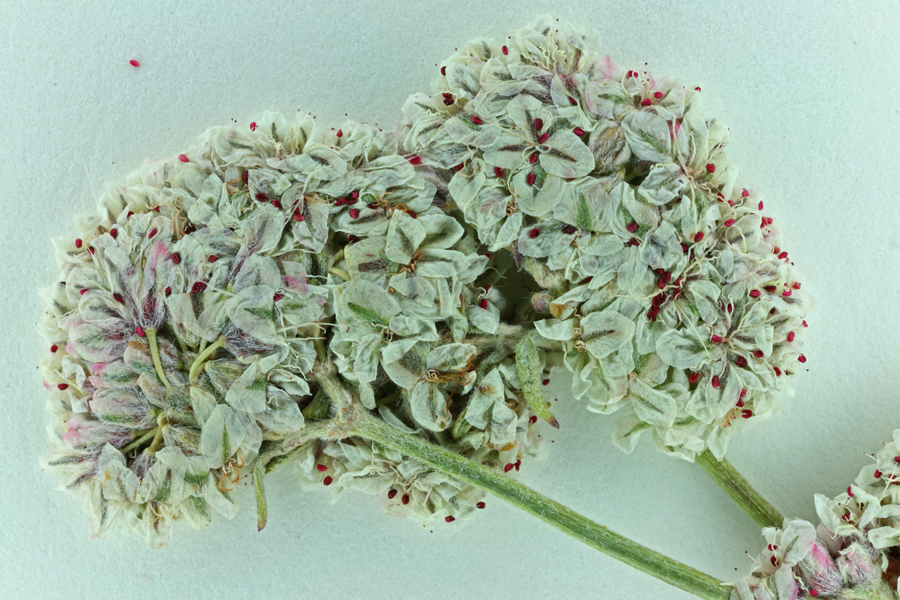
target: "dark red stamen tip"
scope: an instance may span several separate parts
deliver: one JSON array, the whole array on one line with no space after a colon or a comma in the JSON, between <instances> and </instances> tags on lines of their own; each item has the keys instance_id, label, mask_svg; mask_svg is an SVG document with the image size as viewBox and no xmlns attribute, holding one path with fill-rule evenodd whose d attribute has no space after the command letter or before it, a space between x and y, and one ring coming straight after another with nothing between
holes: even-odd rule
<instances>
[{"instance_id":1,"label":"dark red stamen tip","mask_svg":"<svg viewBox=\"0 0 900 600\"><path fill-rule=\"evenodd\" d=\"M711 384L713 388L719 388L720 384L720 380L719 380L718 376L713 376L711 380Z\"/></svg>"},{"instance_id":2,"label":"dark red stamen tip","mask_svg":"<svg viewBox=\"0 0 900 600\"><path fill-rule=\"evenodd\" d=\"M538 159L538 154L536 153L532 153L529 157L529 163L534 164Z\"/></svg>"},{"instance_id":3,"label":"dark red stamen tip","mask_svg":"<svg viewBox=\"0 0 900 600\"><path fill-rule=\"evenodd\" d=\"M135 333L140 337L145 337L145 332L142 327L138 325L138 326L135 327Z\"/></svg>"},{"instance_id":4,"label":"dark red stamen tip","mask_svg":"<svg viewBox=\"0 0 900 600\"><path fill-rule=\"evenodd\" d=\"M317 464L316 467L319 472L323 472L327 471L327 466L323 464Z\"/></svg>"},{"instance_id":5,"label":"dark red stamen tip","mask_svg":"<svg viewBox=\"0 0 900 600\"><path fill-rule=\"evenodd\" d=\"M333 482L333 478L330 476L326 476L323 480L323 485L328 486Z\"/></svg>"},{"instance_id":6,"label":"dark red stamen tip","mask_svg":"<svg viewBox=\"0 0 900 600\"><path fill-rule=\"evenodd\" d=\"M393 499L397 494L398 493L397 490L393 489L389 490L389 491L387 495L388 499Z\"/></svg>"},{"instance_id":7,"label":"dark red stamen tip","mask_svg":"<svg viewBox=\"0 0 900 600\"><path fill-rule=\"evenodd\" d=\"M661 92L658 91L654 93L654 97L657 99L659 99L663 98L664 94Z\"/></svg>"},{"instance_id":8,"label":"dark red stamen tip","mask_svg":"<svg viewBox=\"0 0 900 600\"><path fill-rule=\"evenodd\" d=\"M57 388L62 391L67 389L69 387L67 383L61 383L57 385Z\"/></svg>"},{"instance_id":9,"label":"dark red stamen tip","mask_svg":"<svg viewBox=\"0 0 900 600\"><path fill-rule=\"evenodd\" d=\"M284 298L284 295L280 293L276 293L273 298L276 303Z\"/></svg>"},{"instance_id":10,"label":"dark red stamen tip","mask_svg":"<svg viewBox=\"0 0 900 600\"><path fill-rule=\"evenodd\" d=\"M408 494L404 494L402 497L401 501L403 505L407 505L409 503L410 499L409 495Z\"/></svg>"},{"instance_id":11,"label":"dark red stamen tip","mask_svg":"<svg viewBox=\"0 0 900 600\"><path fill-rule=\"evenodd\" d=\"M356 219L359 217L360 211L357 209L351 209L349 212L350 216L352 219Z\"/></svg>"},{"instance_id":12,"label":"dark red stamen tip","mask_svg":"<svg viewBox=\"0 0 900 600\"><path fill-rule=\"evenodd\" d=\"M171 287L167 287L164 291L165 296L167 297L171 295Z\"/></svg>"},{"instance_id":13,"label":"dark red stamen tip","mask_svg":"<svg viewBox=\"0 0 900 600\"><path fill-rule=\"evenodd\" d=\"M440 69L441 74L442 76L446 76L446 66L442 66Z\"/></svg>"},{"instance_id":14,"label":"dark red stamen tip","mask_svg":"<svg viewBox=\"0 0 900 600\"><path fill-rule=\"evenodd\" d=\"M413 156L408 159L409 163L415 166L421 164L421 158L418 156Z\"/></svg>"},{"instance_id":15,"label":"dark red stamen tip","mask_svg":"<svg viewBox=\"0 0 900 600\"><path fill-rule=\"evenodd\" d=\"M538 418L536 415L532 415L529 419L529 424L534 424L537 422Z\"/></svg>"},{"instance_id":16,"label":"dark red stamen tip","mask_svg":"<svg viewBox=\"0 0 900 600\"><path fill-rule=\"evenodd\" d=\"M178 264L181 262L181 258L179 252L174 252L171 257L174 264Z\"/></svg>"},{"instance_id":17,"label":"dark red stamen tip","mask_svg":"<svg viewBox=\"0 0 900 600\"><path fill-rule=\"evenodd\" d=\"M497 177L501 179L505 177L505 170L500 167L494 167L494 172Z\"/></svg>"},{"instance_id":18,"label":"dark red stamen tip","mask_svg":"<svg viewBox=\"0 0 900 600\"><path fill-rule=\"evenodd\" d=\"M572 225L566 224L568 225L563 226L562 228L562 232L566 234L573 234L578 230Z\"/></svg>"},{"instance_id":19,"label":"dark red stamen tip","mask_svg":"<svg viewBox=\"0 0 900 600\"><path fill-rule=\"evenodd\" d=\"M700 377L700 373L698 372L693 372L689 377L689 382L692 383L696 383Z\"/></svg>"},{"instance_id":20,"label":"dark red stamen tip","mask_svg":"<svg viewBox=\"0 0 900 600\"><path fill-rule=\"evenodd\" d=\"M482 125L483 121L477 116L472 116L471 118L471 122L476 125Z\"/></svg>"},{"instance_id":21,"label":"dark red stamen tip","mask_svg":"<svg viewBox=\"0 0 900 600\"><path fill-rule=\"evenodd\" d=\"M479 302L478 306L482 309L487 309L488 307L488 301L485 299L481 299Z\"/></svg>"},{"instance_id":22,"label":"dark red stamen tip","mask_svg":"<svg viewBox=\"0 0 900 600\"><path fill-rule=\"evenodd\" d=\"M724 222L724 226L727 227L731 227L735 222L735 220L733 219L729 219Z\"/></svg>"},{"instance_id":23,"label":"dark red stamen tip","mask_svg":"<svg viewBox=\"0 0 900 600\"><path fill-rule=\"evenodd\" d=\"M132 59L130 61L129 59L129 64L135 68L140 67L140 63L138 60Z\"/></svg>"},{"instance_id":24,"label":"dark red stamen tip","mask_svg":"<svg viewBox=\"0 0 900 600\"><path fill-rule=\"evenodd\" d=\"M647 106L651 105L651 101L649 98L645 98L647 99L644 99L640 102L641 106Z\"/></svg>"},{"instance_id":25,"label":"dark red stamen tip","mask_svg":"<svg viewBox=\"0 0 900 600\"><path fill-rule=\"evenodd\" d=\"M50 350L53 354L54 353L58 351L58 346L54 344L55 345L51 345Z\"/></svg>"},{"instance_id":26,"label":"dark red stamen tip","mask_svg":"<svg viewBox=\"0 0 900 600\"><path fill-rule=\"evenodd\" d=\"M754 357L758 358L762 358L765 356L764 355L763 351L759 350L754 350L753 353Z\"/></svg>"},{"instance_id":27,"label":"dark red stamen tip","mask_svg":"<svg viewBox=\"0 0 900 600\"><path fill-rule=\"evenodd\" d=\"M116 239L118 234L118 230L114 228L109 232L113 239Z\"/></svg>"},{"instance_id":28,"label":"dark red stamen tip","mask_svg":"<svg viewBox=\"0 0 900 600\"><path fill-rule=\"evenodd\" d=\"M710 338L711 341L715 343L723 343L723 339L721 336L717 335L712 335Z\"/></svg>"},{"instance_id":29,"label":"dark red stamen tip","mask_svg":"<svg viewBox=\"0 0 900 600\"><path fill-rule=\"evenodd\" d=\"M776 375L777 376L781 376L782 373L779 367L775 366L773 369Z\"/></svg>"},{"instance_id":30,"label":"dark red stamen tip","mask_svg":"<svg viewBox=\"0 0 900 600\"><path fill-rule=\"evenodd\" d=\"M191 290L192 293L201 293L207 288L207 283L202 281L198 281L193 284Z\"/></svg>"},{"instance_id":31,"label":"dark red stamen tip","mask_svg":"<svg viewBox=\"0 0 900 600\"><path fill-rule=\"evenodd\" d=\"M807 361L806 357L802 354L801 353L798 357L798 361L802 363L804 363Z\"/></svg>"},{"instance_id":32,"label":"dark red stamen tip","mask_svg":"<svg viewBox=\"0 0 900 600\"><path fill-rule=\"evenodd\" d=\"M190 162L189 161L188 157L184 154L180 154L178 157L178 160L184 163Z\"/></svg>"},{"instance_id":33,"label":"dark red stamen tip","mask_svg":"<svg viewBox=\"0 0 900 600\"><path fill-rule=\"evenodd\" d=\"M534 173L528 173L526 177L526 182L528 185L532 185L535 183L536 177Z\"/></svg>"},{"instance_id":34,"label":"dark red stamen tip","mask_svg":"<svg viewBox=\"0 0 900 600\"><path fill-rule=\"evenodd\" d=\"M752 411L747 409L745 409L741 411L741 417L745 419L748 419L752 417Z\"/></svg>"},{"instance_id":35,"label":"dark red stamen tip","mask_svg":"<svg viewBox=\"0 0 900 600\"><path fill-rule=\"evenodd\" d=\"M453 516L448 516L444 518L445 522L450 523L456 520L455 519Z\"/></svg>"},{"instance_id":36,"label":"dark red stamen tip","mask_svg":"<svg viewBox=\"0 0 900 600\"><path fill-rule=\"evenodd\" d=\"M211 255L208 257L208 261L211 263L213 263L217 261L219 257L217 256L219 255Z\"/></svg>"},{"instance_id":37,"label":"dark red stamen tip","mask_svg":"<svg viewBox=\"0 0 900 600\"><path fill-rule=\"evenodd\" d=\"M298 212L294 212L292 215L292 219L297 222L302 222L305 220L305 216L302 213Z\"/></svg>"},{"instance_id":38,"label":"dark red stamen tip","mask_svg":"<svg viewBox=\"0 0 900 600\"><path fill-rule=\"evenodd\" d=\"M760 295L760 291L754 289L749 292L750 297L754 298L758 298Z\"/></svg>"},{"instance_id":39,"label":"dark red stamen tip","mask_svg":"<svg viewBox=\"0 0 900 600\"><path fill-rule=\"evenodd\" d=\"M539 136L538 141L539 144L543 144L547 142L549 138L549 134L545 133L544 133Z\"/></svg>"},{"instance_id":40,"label":"dark red stamen tip","mask_svg":"<svg viewBox=\"0 0 900 600\"><path fill-rule=\"evenodd\" d=\"M336 135L339 139L340 138L343 136L343 133L341 129L338 129L337 133L336 131Z\"/></svg>"},{"instance_id":41,"label":"dark red stamen tip","mask_svg":"<svg viewBox=\"0 0 900 600\"><path fill-rule=\"evenodd\" d=\"M501 51L503 55L508 55L508 49L506 45L502 46Z\"/></svg>"},{"instance_id":42,"label":"dark red stamen tip","mask_svg":"<svg viewBox=\"0 0 900 600\"><path fill-rule=\"evenodd\" d=\"M578 127L576 127L573 131L577 136L581 136L585 135L585 131L582 129Z\"/></svg>"},{"instance_id":43,"label":"dark red stamen tip","mask_svg":"<svg viewBox=\"0 0 900 600\"><path fill-rule=\"evenodd\" d=\"M82 247L83 243L84 242L80 239L76 239L75 242L75 247L80 249Z\"/></svg>"},{"instance_id":44,"label":"dark red stamen tip","mask_svg":"<svg viewBox=\"0 0 900 600\"><path fill-rule=\"evenodd\" d=\"M694 237L694 242L700 242L704 237L704 233L702 232L697 232Z\"/></svg>"},{"instance_id":45,"label":"dark red stamen tip","mask_svg":"<svg viewBox=\"0 0 900 600\"><path fill-rule=\"evenodd\" d=\"M249 125L251 131L255 131L255 130L257 126L256 122L251 122Z\"/></svg>"},{"instance_id":46,"label":"dark red stamen tip","mask_svg":"<svg viewBox=\"0 0 900 600\"><path fill-rule=\"evenodd\" d=\"M486 505L485 502L481 501L475 504L476 508L480 509L484 509Z\"/></svg>"},{"instance_id":47,"label":"dark red stamen tip","mask_svg":"<svg viewBox=\"0 0 900 600\"><path fill-rule=\"evenodd\" d=\"M534 228L529 231L529 237L533 239L539 236L540 235L540 231L538 228Z\"/></svg>"},{"instance_id":48,"label":"dark red stamen tip","mask_svg":"<svg viewBox=\"0 0 900 600\"><path fill-rule=\"evenodd\" d=\"M513 463L507 463L504 467L504 472L508 472L512 470L515 466Z\"/></svg>"},{"instance_id":49,"label":"dark red stamen tip","mask_svg":"<svg viewBox=\"0 0 900 600\"><path fill-rule=\"evenodd\" d=\"M637 223L636 222L632 222L626 226L627 232L628 230L631 234L637 231L639 227Z\"/></svg>"}]
</instances>

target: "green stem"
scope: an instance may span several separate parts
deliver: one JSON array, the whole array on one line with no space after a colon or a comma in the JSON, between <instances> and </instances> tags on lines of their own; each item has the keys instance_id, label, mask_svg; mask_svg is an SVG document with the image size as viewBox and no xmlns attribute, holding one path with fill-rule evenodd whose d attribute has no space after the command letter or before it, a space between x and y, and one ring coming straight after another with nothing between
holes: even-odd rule
<instances>
[{"instance_id":1,"label":"green stem","mask_svg":"<svg viewBox=\"0 0 900 600\"><path fill-rule=\"evenodd\" d=\"M126 454L132 450L138 447L148 440L155 436L159 430L157 426L156 428L150 430L146 433L136 440L130 443L126 446L119 450L124 454Z\"/></svg>"},{"instance_id":2,"label":"green stem","mask_svg":"<svg viewBox=\"0 0 900 600\"><path fill-rule=\"evenodd\" d=\"M727 600L730 596L732 588L721 581L621 536L525 486L491 469L410 434L404 433L361 411L350 425L351 433L387 446L424 463L441 472L491 493L578 540L658 579L708 600Z\"/></svg>"},{"instance_id":3,"label":"green stem","mask_svg":"<svg viewBox=\"0 0 900 600\"><path fill-rule=\"evenodd\" d=\"M190 369L189 374L189 382L193 382L203 364L218 348L223 347L226 341L224 337L220 337L211 345L206 348L197 356Z\"/></svg>"},{"instance_id":4,"label":"green stem","mask_svg":"<svg viewBox=\"0 0 900 600\"><path fill-rule=\"evenodd\" d=\"M711 451L707 450L696 457L697 462L706 472L744 511L759 527L782 527L784 519L780 512L769 503L757 492L750 485L727 460L718 461Z\"/></svg>"},{"instance_id":5,"label":"green stem","mask_svg":"<svg viewBox=\"0 0 900 600\"><path fill-rule=\"evenodd\" d=\"M167 378L161 364L157 340L156 333L158 332L154 329L150 328L145 332L149 342L152 358L158 377L167 389L173 389Z\"/></svg>"},{"instance_id":6,"label":"green stem","mask_svg":"<svg viewBox=\"0 0 900 600\"><path fill-rule=\"evenodd\" d=\"M349 281L351 278L349 274L345 271L337 267L331 267L328 272L341 278L345 281Z\"/></svg>"},{"instance_id":7,"label":"green stem","mask_svg":"<svg viewBox=\"0 0 900 600\"><path fill-rule=\"evenodd\" d=\"M330 362L317 362L311 371L312 376L316 380L335 407L339 411L350 406L352 398L341 383L337 376L335 366Z\"/></svg>"}]
</instances>

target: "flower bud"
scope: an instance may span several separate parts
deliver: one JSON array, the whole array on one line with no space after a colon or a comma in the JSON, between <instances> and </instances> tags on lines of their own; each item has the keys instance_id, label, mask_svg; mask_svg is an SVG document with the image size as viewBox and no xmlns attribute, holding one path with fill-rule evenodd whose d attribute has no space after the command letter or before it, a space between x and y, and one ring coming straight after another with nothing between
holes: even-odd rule
<instances>
[{"instance_id":1,"label":"flower bud","mask_svg":"<svg viewBox=\"0 0 900 600\"><path fill-rule=\"evenodd\" d=\"M865 583L875 578L878 570L870 558L867 551L857 543L853 543L847 548L840 552L840 556L836 559L836 564L844 581L849 585L854 587Z\"/></svg>"},{"instance_id":2,"label":"flower bud","mask_svg":"<svg viewBox=\"0 0 900 600\"><path fill-rule=\"evenodd\" d=\"M829 554L827 549L821 541L816 539L811 549L798 564L804 581L810 590L816 590L819 596L837 593L843 588L843 579L840 572Z\"/></svg>"},{"instance_id":3,"label":"flower bud","mask_svg":"<svg viewBox=\"0 0 900 600\"><path fill-rule=\"evenodd\" d=\"M539 292L532 295L531 301L535 310L540 313L544 313L548 311L552 297L549 293L543 292Z\"/></svg>"}]
</instances>

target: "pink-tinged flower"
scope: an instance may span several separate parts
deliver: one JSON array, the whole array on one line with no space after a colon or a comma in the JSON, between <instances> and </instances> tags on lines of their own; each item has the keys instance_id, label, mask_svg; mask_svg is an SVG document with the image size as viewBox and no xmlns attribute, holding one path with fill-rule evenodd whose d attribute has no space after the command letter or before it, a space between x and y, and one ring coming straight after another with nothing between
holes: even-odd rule
<instances>
[{"instance_id":1,"label":"pink-tinged flower","mask_svg":"<svg viewBox=\"0 0 900 600\"><path fill-rule=\"evenodd\" d=\"M87 450L100 448L108 442L116 447L124 446L132 437L130 429L99 421L91 420L80 414L74 414L66 424L66 432L62 435L62 439L70 448Z\"/></svg>"}]
</instances>

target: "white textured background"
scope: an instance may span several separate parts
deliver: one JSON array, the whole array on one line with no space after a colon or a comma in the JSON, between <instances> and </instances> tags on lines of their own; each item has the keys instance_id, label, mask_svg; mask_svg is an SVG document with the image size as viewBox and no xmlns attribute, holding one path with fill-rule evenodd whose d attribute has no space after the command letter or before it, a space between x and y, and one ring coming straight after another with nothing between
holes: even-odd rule
<instances>
[{"instance_id":1,"label":"white textured background","mask_svg":"<svg viewBox=\"0 0 900 600\"><path fill-rule=\"evenodd\" d=\"M235 521L218 520L201 532L179 527L169 548L153 552L133 535L88 540L86 515L37 466L47 448L45 398L36 366L46 350L34 330L43 310L36 291L53 280L56 271L49 239L70 232L74 216L92 210L93 195L149 158L177 155L208 126L255 120L265 110L310 111L326 124L348 117L385 124L397 117L406 95L427 88L441 59L479 33L501 37L545 11L599 29L607 52L627 68L641 67L703 87L708 115L723 119L732 129L731 157L740 168L739 183L764 193L767 213L779 219L803 285L816 299L805 341L809 372L796 379L797 394L776 418L733 441L727 456L784 513L814 520L813 493L838 494L900 422L897 309L900 298L900 208L897 185L900 126L900 2L846 2L490 2L237 2L47 2L35 6L0 0L0 450L0 598L26 598L498 598L684 599L692 597L624 566L496 500L463 526L440 526L433 531L384 515L373 498L351 493L332 507L321 494L302 494L288 467L269 478L269 527L257 534L252 497L246 489L244 507ZM648 439L629 457L610 446L611 420L560 401L556 412L562 425L549 461L527 465L524 473L535 488L623 534L720 578L730 579L762 545L758 530L696 466L657 454Z\"/></svg>"}]
</instances>

